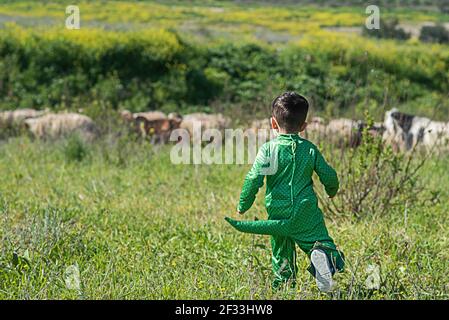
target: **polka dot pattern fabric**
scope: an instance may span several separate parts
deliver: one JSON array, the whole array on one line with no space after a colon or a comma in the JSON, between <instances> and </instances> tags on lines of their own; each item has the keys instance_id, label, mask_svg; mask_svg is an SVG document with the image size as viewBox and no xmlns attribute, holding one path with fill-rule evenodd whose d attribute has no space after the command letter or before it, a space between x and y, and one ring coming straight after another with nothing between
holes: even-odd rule
<instances>
[{"instance_id":1,"label":"polka dot pattern fabric","mask_svg":"<svg viewBox=\"0 0 449 320\"><path fill-rule=\"evenodd\" d=\"M326 250L330 252L330 256L338 254L336 247L326 228L322 212L318 206L317 198L313 188L312 175L316 172L328 195L334 197L340 185L335 171L325 160L315 145L296 134L283 134L268 142L262 146L251 169L246 176L239 201L238 210L243 213L251 207L258 191L263 186L265 178L267 184L265 202L268 214L268 220L248 221L239 221L229 218L225 218L234 228L242 232L258 234L271 235L271 240L273 255L272 263L275 276L273 286L276 287L281 283L294 279L296 272L295 243L309 256L316 243L324 243Z\"/></svg>"}]
</instances>

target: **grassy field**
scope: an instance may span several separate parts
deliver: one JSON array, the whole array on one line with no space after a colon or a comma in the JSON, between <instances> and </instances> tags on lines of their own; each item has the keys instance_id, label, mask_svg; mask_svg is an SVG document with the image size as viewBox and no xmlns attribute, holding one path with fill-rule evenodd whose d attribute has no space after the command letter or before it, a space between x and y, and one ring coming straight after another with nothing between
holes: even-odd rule
<instances>
[{"instance_id":1,"label":"grassy field","mask_svg":"<svg viewBox=\"0 0 449 320\"><path fill-rule=\"evenodd\" d=\"M366 19L365 8L368 4L360 4L356 6L322 6L311 3L283 4L276 1L263 3L255 1L249 3L228 1L191 1L187 2L171 0L167 1L108 1L106 6L104 1L77 1L85 26L106 26L117 29L129 30L130 28L155 26L165 28L174 28L181 32L201 28L211 30L242 34L251 34L253 27L262 27L274 31L287 31L296 35L313 31L328 26L360 26ZM28 24L47 25L60 23L65 20L65 6L73 4L69 1L26 1L11 1L1 6L0 13L7 16L28 17ZM417 22L429 21L436 22L447 22L447 15L441 12L436 8L426 8L406 5L401 7L381 6L387 18L396 17L402 21Z\"/></svg>"},{"instance_id":2,"label":"grassy field","mask_svg":"<svg viewBox=\"0 0 449 320\"><path fill-rule=\"evenodd\" d=\"M271 288L271 258L269 238L238 233L223 220L224 216L233 216L248 165L174 165L169 161L170 146L153 146L145 141L116 134L122 129L106 123L122 109L133 111L161 110L165 112L220 112L232 117L233 126L242 126L255 118L268 117L270 101L282 91L295 90L305 94L312 103L311 113L330 119L341 116L361 118L368 113L380 122L386 110L397 107L401 110L443 121L449 121L449 48L447 44L425 43L414 37L405 41L370 38L359 34L366 18L364 6L356 5L340 7L307 4L241 3L229 1L114 1L80 1L81 30L66 30L64 26L66 1L4 1L0 6L0 110L27 108L77 111L90 116L101 128L102 136L92 144L84 144L72 137L58 141L40 141L0 131L0 299L218 299L448 299L449 224L449 155L435 155L426 161L417 178L418 197L407 202L407 195L398 196L399 203L382 215L376 206L383 201L365 201L358 212L325 212L330 233L347 257L347 270L337 276L339 287L332 295L321 294L306 269L308 262L304 254L299 254L299 280L297 289L272 293ZM425 7L403 6L385 7L381 14L414 28L430 22L449 23L449 15L440 11L427 0ZM342 191L336 200L344 209L351 206L347 191L365 188L362 155L351 186L346 166L351 150L326 153L342 179ZM247 219L266 218L262 190L255 205L247 214ZM402 183L384 173L385 194ZM379 270L379 286L369 287L372 270ZM400 164L396 172L401 173L405 166Z\"/></svg>"},{"instance_id":3,"label":"grassy field","mask_svg":"<svg viewBox=\"0 0 449 320\"><path fill-rule=\"evenodd\" d=\"M268 237L241 234L230 228L223 219L227 214L233 216L247 165L171 165L168 147L155 147L146 143L105 140L83 148L82 161L75 161L70 143L63 141L56 143L34 142L23 136L0 144L0 198L0 298L27 299L65 298L98 299L250 298L329 299L447 299L449 291L447 277L449 238L447 232L449 203L447 186L449 157L436 157L426 164L420 175L425 189L442 192L430 205L423 200L405 210L393 210L382 217L367 217L357 220L347 216L327 216L327 226L347 258L347 271L338 275L339 289L332 295L320 294L307 270L307 257L301 253L298 260L300 281L297 290L271 293L270 249ZM373 265L379 267L381 280L379 289L367 289L365 282ZM65 286L71 266L76 266L80 274L79 290ZM247 213L248 219L265 217L261 194L254 208ZM338 167L338 158L329 161Z\"/></svg>"}]
</instances>

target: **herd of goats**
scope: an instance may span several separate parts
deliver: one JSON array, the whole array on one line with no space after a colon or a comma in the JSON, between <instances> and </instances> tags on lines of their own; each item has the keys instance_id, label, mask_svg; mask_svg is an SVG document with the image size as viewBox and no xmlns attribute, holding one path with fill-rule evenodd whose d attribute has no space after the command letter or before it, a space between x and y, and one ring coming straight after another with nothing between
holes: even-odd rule
<instances>
[{"instance_id":1,"label":"herd of goats","mask_svg":"<svg viewBox=\"0 0 449 320\"><path fill-rule=\"evenodd\" d=\"M449 150L449 123L437 121L400 112L396 108L385 113L384 122L368 126L364 121L343 118L333 119L326 123L325 119L318 117L309 118L307 129L301 135L313 141L317 140L326 139L335 144L341 146L357 147L361 143L363 131L375 136L381 137L385 143L392 145L393 149L406 151L418 147L427 149L436 148L440 150ZM0 130L17 129L26 130L34 137L40 139L56 139L73 133L77 133L87 140L92 140L98 137L100 131L94 121L87 116L79 113L53 113L47 110L18 109L16 110L0 112ZM231 119L220 114L193 113L182 116L176 113L165 114L159 111L132 113L126 110L118 113L122 123L142 137L149 139L154 143L168 143L173 130L181 128L192 134L195 123L200 125L201 129L217 129L222 131L231 127ZM270 130L268 118L263 120L254 120L247 129L257 132L261 130Z\"/></svg>"}]
</instances>

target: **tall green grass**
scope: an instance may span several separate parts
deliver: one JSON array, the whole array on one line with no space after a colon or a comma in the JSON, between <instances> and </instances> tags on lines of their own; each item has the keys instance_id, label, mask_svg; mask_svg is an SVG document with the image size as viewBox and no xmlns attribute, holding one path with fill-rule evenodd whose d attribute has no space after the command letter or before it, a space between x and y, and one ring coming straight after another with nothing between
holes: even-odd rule
<instances>
[{"instance_id":1,"label":"tall green grass","mask_svg":"<svg viewBox=\"0 0 449 320\"><path fill-rule=\"evenodd\" d=\"M421 172L421 177L429 189L441 192L431 205L424 203L402 210L393 210L382 217L367 217L357 221L349 217L327 216L327 227L347 258L347 270L337 276L338 290L330 296L320 294L307 270L308 261L304 254L299 254L299 282L297 290L275 293L271 292L270 250L268 237L247 235L236 232L223 221L224 216L233 215L247 165L171 165L168 147L152 146L144 142L104 140L88 146L89 156L74 162L67 158L67 142L43 143L20 137L2 143L0 149L0 299L29 299L65 298L72 299L127 299L222 298L349 299L448 299L447 262L449 257L447 229L449 204L447 200L448 158L433 158ZM365 285L370 265L380 267L380 289L368 289ZM265 218L262 193L254 206L247 214L247 219ZM66 281L74 267L80 271L80 289L68 289ZM337 166L338 159L328 159Z\"/></svg>"}]
</instances>

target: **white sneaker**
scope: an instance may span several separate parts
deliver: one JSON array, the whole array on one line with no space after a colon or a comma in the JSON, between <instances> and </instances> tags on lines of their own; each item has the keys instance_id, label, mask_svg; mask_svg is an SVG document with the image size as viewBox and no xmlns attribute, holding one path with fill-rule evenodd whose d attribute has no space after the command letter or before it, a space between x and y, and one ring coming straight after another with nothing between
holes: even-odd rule
<instances>
[{"instance_id":1,"label":"white sneaker","mask_svg":"<svg viewBox=\"0 0 449 320\"><path fill-rule=\"evenodd\" d=\"M314 249L311 254L311 261L315 269L315 273L316 283L320 291L326 292L330 292L334 287L334 283L331 270L327 256L323 250L319 249Z\"/></svg>"}]
</instances>

